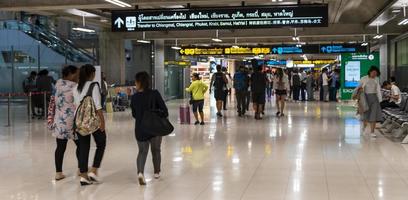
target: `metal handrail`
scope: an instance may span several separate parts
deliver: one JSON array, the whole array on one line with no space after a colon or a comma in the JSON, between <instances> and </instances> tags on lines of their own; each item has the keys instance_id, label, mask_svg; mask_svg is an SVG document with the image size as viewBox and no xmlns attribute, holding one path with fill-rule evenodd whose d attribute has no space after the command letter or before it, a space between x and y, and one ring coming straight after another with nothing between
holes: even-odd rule
<instances>
[{"instance_id":1,"label":"metal handrail","mask_svg":"<svg viewBox=\"0 0 408 200\"><path fill-rule=\"evenodd\" d=\"M71 41L64 39L58 36L57 33L44 27L38 26L24 22L15 20L8 20L4 21L0 21L0 29L19 30L39 41L50 48L63 55L67 56L68 59L75 62L90 62L95 61L95 58L89 54L86 50L76 47ZM78 57L74 56L77 55Z\"/></svg>"}]
</instances>

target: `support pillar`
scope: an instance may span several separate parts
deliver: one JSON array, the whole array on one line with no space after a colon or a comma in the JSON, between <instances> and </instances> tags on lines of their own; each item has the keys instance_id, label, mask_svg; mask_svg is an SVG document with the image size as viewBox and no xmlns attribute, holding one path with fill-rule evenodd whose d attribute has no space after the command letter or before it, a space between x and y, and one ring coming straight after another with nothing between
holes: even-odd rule
<instances>
[{"instance_id":1,"label":"support pillar","mask_svg":"<svg viewBox=\"0 0 408 200\"><path fill-rule=\"evenodd\" d=\"M125 84L126 77L125 70L126 72L125 61L125 52L124 41L121 33L101 32L99 39L99 55L100 53L99 61L102 70L105 74L109 84L115 83L116 84Z\"/></svg>"},{"instance_id":2,"label":"support pillar","mask_svg":"<svg viewBox=\"0 0 408 200\"><path fill-rule=\"evenodd\" d=\"M157 89L163 96L164 94L164 75L165 77L164 70L164 40L155 40L154 43L154 54L153 52L154 58L154 83L155 89Z\"/></svg>"}]
</instances>

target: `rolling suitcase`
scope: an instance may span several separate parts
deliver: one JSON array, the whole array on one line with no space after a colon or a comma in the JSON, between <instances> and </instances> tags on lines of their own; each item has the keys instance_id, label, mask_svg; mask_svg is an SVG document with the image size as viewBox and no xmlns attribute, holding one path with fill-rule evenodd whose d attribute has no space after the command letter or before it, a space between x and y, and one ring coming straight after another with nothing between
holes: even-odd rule
<instances>
[{"instance_id":1,"label":"rolling suitcase","mask_svg":"<svg viewBox=\"0 0 408 200\"><path fill-rule=\"evenodd\" d=\"M185 105L181 105L179 109L180 123L181 124L190 124L190 109L189 105L183 104Z\"/></svg>"}]
</instances>

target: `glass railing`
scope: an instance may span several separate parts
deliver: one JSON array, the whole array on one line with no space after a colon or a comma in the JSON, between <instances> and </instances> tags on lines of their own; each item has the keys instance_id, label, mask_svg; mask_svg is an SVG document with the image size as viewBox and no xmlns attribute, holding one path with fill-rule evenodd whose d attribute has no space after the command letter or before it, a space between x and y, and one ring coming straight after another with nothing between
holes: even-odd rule
<instances>
[{"instance_id":1,"label":"glass railing","mask_svg":"<svg viewBox=\"0 0 408 200\"><path fill-rule=\"evenodd\" d=\"M73 62L80 63L92 63L96 59L85 50L77 47L70 41L57 36L57 33L46 28L26 23L21 21L11 20L6 21L0 21L0 29L18 30L22 31L33 38L52 49L58 53L64 56L69 60Z\"/></svg>"}]
</instances>

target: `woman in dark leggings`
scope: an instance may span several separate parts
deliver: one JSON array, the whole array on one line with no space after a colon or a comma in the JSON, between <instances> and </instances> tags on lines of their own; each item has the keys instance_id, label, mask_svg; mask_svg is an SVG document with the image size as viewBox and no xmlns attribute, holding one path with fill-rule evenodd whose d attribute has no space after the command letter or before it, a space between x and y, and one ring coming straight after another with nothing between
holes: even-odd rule
<instances>
[{"instance_id":1,"label":"woman in dark leggings","mask_svg":"<svg viewBox=\"0 0 408 200\"><path fill-rule=\"evenodd\" d=\"M95 68L91 65L85 65L81 67L79 77L79 82L76 89L74 91L74 98L76 106L79 106L81 102L88 92L91 92L93 101L97 111L97 114L100 120L100 124L99 129L90 135L83 136L78 133L76 134L78 138L79 155L80 181L81 185L88 185L94 183L99 183L98 172L104 155L106 144L105 122L102 110L101 95L100 89L97 83L93 82L95 75ZM95 141L96 145L96 150L92 167L90 171L88 171L88 164L90 147L91 135L92 135Z\"/></svg>"},{"instance_id":2,"label":"woman in dark leggings","mask_svg":"<svg viewBox=\"0 0 408 200\"><path fill-rule=\"evenodd\" d=\"M162 137L158 136L154 136L145 129L140 126L145 111L150 110L152 105L154 105L156 109L162 113L163 117L168 117L168 110L160 93L156 90L150 89L149 83L151 82L149 74L146 72L141 72L137 73L135 79L137 92L132 96L131 105L132 111L132 115L135 119L136 125L135 134L139 150L137 158L137 162L138 178L140 185L146 185L144 174L144 169L150 145L151 147L152 157L154 168L154 178L159 180L161 169L161 147Z\"/></svg>"},{"instance_id":3,"label":"woman in dark leggings","mask_svg":"<svg viewBox=\"0 0 408 200\"><path fill-rule=\"evenodd\" d=\"M68 140L74 139L73 125L74 121L75 109L73 91L76 86L78 79L78 68L74 66L66 66L62 71L62 79L58 80L55 86L56 91L54 95L55 97L55 112L52 123L53 135L56 139L57 146L55 152L55 161L56 173L55 180L61 180L65 178L62 168L64 155L66 148ZM77 157L79 152L77 147Z\"/></svg>"}]
</instances>

